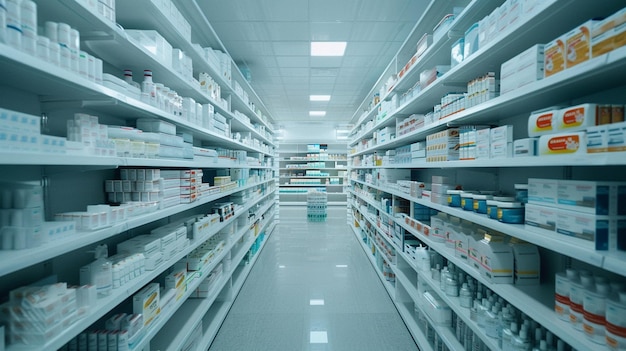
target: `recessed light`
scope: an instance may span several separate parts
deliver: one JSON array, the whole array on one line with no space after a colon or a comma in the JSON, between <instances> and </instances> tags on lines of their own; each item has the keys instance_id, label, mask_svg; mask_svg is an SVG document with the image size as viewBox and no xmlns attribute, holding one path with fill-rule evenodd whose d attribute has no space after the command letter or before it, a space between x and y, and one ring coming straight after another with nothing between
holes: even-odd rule
<instances>
[{"instance_id":1,"label":"recessed light","mask_svg":"<svg viewBox=\"0 0 626 351\"><path fill-rule=\"evenodd\" d=\"M328 343L327 331L311 331L310 334L310 343Z\"/></svg>"},{"instance_id":2,"label":"recessed light","mask_svg":"<svg viewBox=\"0 0 626 351\"><path fill-rule=\"evenodd\" d=\"M326 304L324 303L326 302L322 299L311 299L310 301L310 305L313 306L318 306Z\"/></svg>"},{"instance_id":3,"label":"recessed light","mask_svg":"<svg viewBox=\"0 0 626 351\"><path fill-rule=\"evenodd\" d=\"M340 264L335 266L338 268L346 268L349 266L344 264Z\"/></svg>"},{"instance_id":4,"label":"recessed light","mask_svg":"<svg viewBox=\"0 0 626 351\"><path fill-rule=\"evenodd\" d=\"M310 95L310 101L330 101L331 96L329 95Z\"/></svg>"},{"instance_id":5,"label":"recessed light","mask_svg":"<svg viewBox=\"0 0 626 351\"><path fill-rule=\"evenodd\" d=\"M311 56L344 56L345 51L347 42L311 42Z\"/></svg>"},{"instance_id":6,"label":"recessed light","mask_svg":"<svg viewBox=\"0 0 626 351\"><path fill-rule=\"evenodd\" d=\"M314 117L322 117L326 115L326 111L309 111L309 116Z\"/></svg>"}]
</instances>

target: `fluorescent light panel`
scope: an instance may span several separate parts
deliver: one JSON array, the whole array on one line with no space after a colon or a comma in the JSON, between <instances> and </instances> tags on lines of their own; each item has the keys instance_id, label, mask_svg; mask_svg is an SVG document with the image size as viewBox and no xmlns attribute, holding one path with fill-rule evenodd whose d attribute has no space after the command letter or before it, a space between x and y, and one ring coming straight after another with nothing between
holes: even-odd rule
<instances>
[{"instance_id":1,"label":"fluorescent light panel","mask_svg":"<svg viewBox=\"0 0 626 351\"><path fill-rule=\"evenodd\" d=\"M309 116L314 117L324 117L326 115L326 111L309 111Z\"/></svg>"},{"instance_id":2,"label":"fluorescent light panel","mask_svg":"<svg viewBox=\"0 0 626 351\"><path fill-rule=\"evenodd\" d=\"M310 334L310 343L328 343L327 331L311 331Z\"/></svg>"},{"instance_id":3,"label":"fluorescent light panel","mask_svg":"<svg viewBox=\"0 0 626 351\"><path fill-rule=\"evenodd\" d=\"M329 95L310 95L310 101L330 101L331 96Z\"/></svg>"},{"instance_id":4,"label":"fluorescent light panel","mask_svg":"<svg viewBox=\"0 0 626 351\"><path fill-rule=\"evenodd\" d=\"M318 306L326 304L324 303L326 302L322 299L311 299L310 301L310 305L313 306Z\"/></svg>"},{"instance_id":5,"label":"fluorescent light panel","mask_svg":"<svg viewBox=\"0 0 626 351\"><path fill-rule=\"evenodd\" d=\"M347 42L311 42L311 56L344 56L345 51Z\"/></svg>"}]
</instances>

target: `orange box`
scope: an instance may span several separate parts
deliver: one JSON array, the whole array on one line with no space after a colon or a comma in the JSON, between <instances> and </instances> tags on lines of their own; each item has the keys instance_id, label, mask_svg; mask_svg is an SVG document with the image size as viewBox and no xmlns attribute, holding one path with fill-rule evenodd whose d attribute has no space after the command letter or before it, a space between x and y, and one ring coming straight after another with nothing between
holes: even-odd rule
<instances>
[{"instance_id":1,"label":"orange box","mask_svg":"<svg viewBox=\"0 0 626 351\"><path fill-rule=\"evenodd\" d=\"M565 46L564 35L552 41L545 45L544 50L544 78L548 77L564 70L565 68Z\"/></svg>"},{"instance_id":2,"label":"orange box","mask_svg":"<svg viewBox=\"0 0 626 351\"><path fill-rule=\"evenodd\" d=\"M566 67L569 68L577 65L583 62L588 61L591 57L591 32L593 27L600 21L594 20L590 20L572 30L565 35L566 55Z\"/></svg>"}]
</instances>

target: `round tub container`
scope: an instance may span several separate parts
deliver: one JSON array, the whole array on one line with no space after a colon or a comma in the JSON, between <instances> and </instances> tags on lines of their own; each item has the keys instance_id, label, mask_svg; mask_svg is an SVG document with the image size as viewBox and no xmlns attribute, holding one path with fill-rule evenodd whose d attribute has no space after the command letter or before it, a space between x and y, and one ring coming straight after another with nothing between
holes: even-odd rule
<instances>
[{"instance_id":1,"label":"round tub container","mask_svg":"<svg viewBox=\"0 0 626 351\"><path fill-rule=\"evenodd\" d=\"M498 220L504 223L519 224L524 223L524 205L519 202L498 202L497 212L497 216Z\"/></svg>"},{"instance_id":2,"label":"round tub container","mask_svg":"<svg viewBox=\"0 0 626 351\"><path fill-rule=\"evenodd\" d=\"M497 216L497 207L498 201L494 200L486 200L487 211L486 213L489 218L494 219L498 219Z\"/></svg>"},{"instance_id":3,"label":"round tub container","mask_svg":"<svg viewBox=\"0 0 626 351\"><path fill-rule=\"evenodd\" d=\"M461 194L464 192L461 190L448 190L447 193L448 197L447 202L450 207L461 207Z\"/></svg>"},{"instance_id":4,"label":"round tub container","mask_svg":"<svg viewBox=\"0 0 626 351\"><path fill-rule=\"evenodd\" d=\"M473 197L473 210L478 213L485 214L487 213L487 200L491 200L493 197L492 195L480 194L475 194Z\"/></svg>"},{"instance_id":5,"label":"round tub container","mask_svg":"<svg viewBox=\"0 0 626 351\"><path fill-rule=\"evenodd\" d=\"M528 202L528 184L516 184L514 185L516 193L515 197L515 201L519 202L524 203L524 204Z\"/></svg>"},{"instance_id":6,"label":"round tub container","mask_svg":"<svg viewBox=\"0 0 626 351\"><path fill-rule=\"evenodd\" d=\"M464 192L460 194L461 198L461 207L465 210L469 211L473 211L473 197L474 193L470 192Z\"/></svg>"}]
</instances>

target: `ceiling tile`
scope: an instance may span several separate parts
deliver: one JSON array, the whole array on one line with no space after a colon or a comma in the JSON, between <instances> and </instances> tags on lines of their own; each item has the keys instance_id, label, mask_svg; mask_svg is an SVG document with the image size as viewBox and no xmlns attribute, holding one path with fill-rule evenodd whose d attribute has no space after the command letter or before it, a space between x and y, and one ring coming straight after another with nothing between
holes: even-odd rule
<instances>
[{"instance_id":1,"label":"ceiling tile","mask_svg":"<svg viewBox=\"0 0 626 351\"><path fill-rule=\"evenodd\" d=\"M285 77L301 77L303 76L308 77L309 75L309 69L307 68L290 68L282 67L280 68L281 74Z\"/></svg>"},{"instance_id":2,"label":"ceiling tile","mask_svg":"<svg viewBox=\"0 0 626 351\"><path fill-rule=\"evenodd\" d=\"M270 39L276 41L306 41L310 40L310 29L308 23L304 22L270 22L266 24Z\"/></svg>"},{"instance_id":3,"label":"ceiling tile","mask_svg":"<svg viewBox=\"0 0 626 351\"><path fill-rule=\"evenodd\" d=\"M281 56L310 56L310 43L307 41L273 41L272 43L273 49L275 54Z\"/></svg>"},{"instance_id":4,"label":"ceiling tile","mask_svg":"<svg viewBox=\"0 0 626 351\"><path fill-rule=\"evenodd\" d=\"M310 25L310 40L319 41L346 41L350 40L353 29L353 22L334 22L312 22Z\"/></svg>"},{"instance_id":5,"label":"ceiling tile","mask_svg":"<svg viewBox=\"0 0 626 351\"><path fill-rule=\"evenodd\" d=\"M317 0L313 1L310 1L309 6L310 16L310 20L314 22L346 21L351 21L355 20L358 7L364 2L362 1L348 1L326 0Z\"/></svg>"},{"instance_id":6,"label":"ceiling tile","mask_svg":"<svg viewBox=\"0 0 626 351\"><path fill-rule=\"evenodd\" d=\"M326 68L335 67L339 67L341 66L343 61L344 61L344 57L323 57L313 56L315 57L311 57L311 66L313 67Z\"/></svg>"},{"instance_id":7,"label":"ceiling tile","mask_svg":"<svg viewBox=\"0 0 626 351\"><path fill-rule=\"evenodd\" d=\"M306 56L276 56L276 61L279 67L310 67L310 57Z\"/></svg>"}]
</instances>

